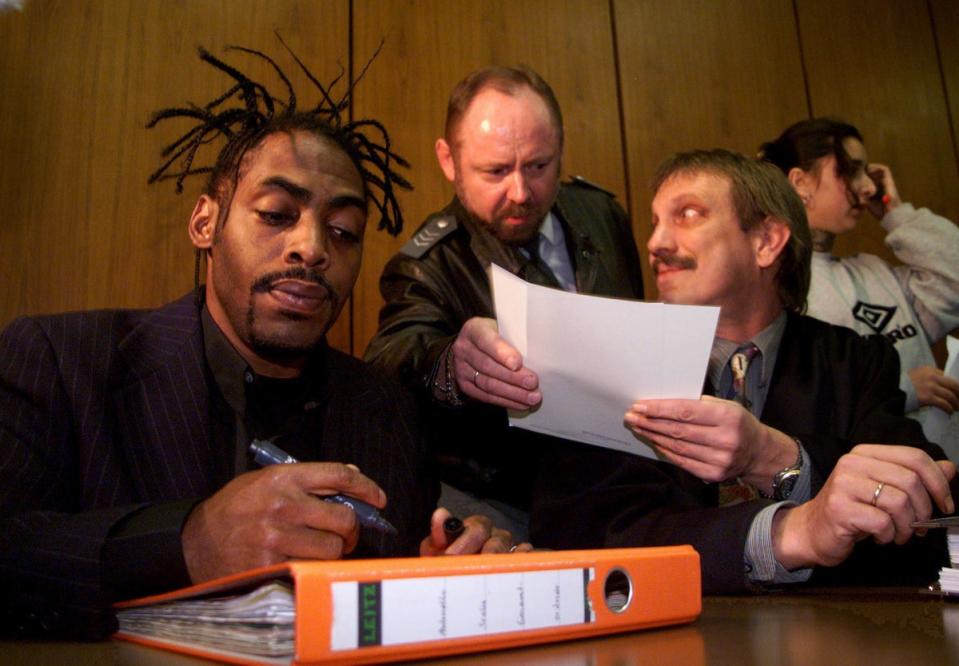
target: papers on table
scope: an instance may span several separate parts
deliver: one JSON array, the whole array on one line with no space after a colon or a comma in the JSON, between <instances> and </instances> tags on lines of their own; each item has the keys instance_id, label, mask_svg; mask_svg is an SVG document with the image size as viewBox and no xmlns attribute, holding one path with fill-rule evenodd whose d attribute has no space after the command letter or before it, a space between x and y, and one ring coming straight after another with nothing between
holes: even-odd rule
<instances>
[{"instance_id":1,"label":"papers on table","mask_svg":"<svg viewBox=\"0 0 959 666\"><path fill-rule=\"evenodd\" d=\"M491 281L500 335L522 353L525 365L538 374L544 400L536 410L510 413L511 425L563 438L656 458L654 450L641 442L624 425L623 416L637 398L700 398L719 313L718 307L670 305L582 295L530 284L495 265L491 265Z\"/></svg>"},{"instance_id":2,"label":"papers on table","mask_svg":"<svg viewBox=\"0 0 959 666\"><path fill-rule=\"evenodd\" d=\"M942 518L911 522L911 528L945 528L947 532L947 544L950 562L950 566L941 568L938 584L938 591L946 595L959 596L959 516L947 516ZM929 588L935 590L935 585Z\"/></svg>"},{"instance_id":3,"label":"papers on table","mask_svg":"<svg viewBox=\"0 0 959 666\"><path fill-rule=\"evenodd\" d=\"M959 461L959 434L959 422L955 416L951 419L947 413L938 407L929 407L922 419L924 434L928 440L940 444L944 449L947 455L954 461ZM959 340L949 335L946 339L948 356L944 371L945 375L959 381Z\"/></svg>"}]
</instances>

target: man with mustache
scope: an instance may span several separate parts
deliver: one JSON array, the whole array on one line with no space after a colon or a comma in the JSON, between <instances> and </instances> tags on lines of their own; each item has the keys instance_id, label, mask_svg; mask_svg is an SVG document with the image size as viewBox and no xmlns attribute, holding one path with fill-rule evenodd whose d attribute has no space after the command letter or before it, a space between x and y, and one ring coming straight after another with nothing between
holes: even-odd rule
<instances>
[{"instance_id":1,"label":"man with mustache","mask_svg":"<svg viewBox=\"0 0 959 666\"><path fill-rule=\"evenodd\" d=\"M478 498L483 511L509 518L513 531L523 530L542 449L563 445L555 439L508 427L505 408L524 410L536 406L542 399L535 370L525 366L519 353L498 335L486 271L492 262L530 281L577 292L632 298L642 298L641 267L626 216L610 194L577 178L570 184L560 184L563 131L561 110L552 89L538 74L526 68L489 67L469 74L450 94L444 136L436 141L436 158L457 195L446 208L430 216L385 268L380 282L384 300L379 329L364 358L413 387L435 407L432 421L446 499L451 496L469 506Z\"/></svg>"},{"instance_id":2,"label":"man with mustache","mask_svg":"<svg viewBox=\"0 0 959 666\"><path fill-rule=\"evenodd\" d=\"M903 416L896 353L884 338L861 338L852 331L802 316L810 277L811 238L802 203L780 172L769 165L724 150L679 153L661 165L655 178L651 236L647 245L661 298L668 303L719 306L719 322L708 368L706 396L699 400L641 400L624 415L627 426L671 464L581 445L556 451L547 464L554 481L534 508L535 543L558 548L693 544L701 554L705 593L730 593L760 584L802 582L852 584L929 583L947 559L942 532L917 540L911 522L926 519L936 510L954 512L951 484L957 470L936 445L927 443L917 423Z\"/></svg>"},{"instance_id":3,"label":"man with mustache","mask_svg":"<svg viewBox=\"0 0 959 666\"><path fill-rule=\"evenodd\" d=\"M321 106L298 111L294 94L282 106L260 85L201 49L201 58L234 78L235 87L209 104L161 111L153 121L187 116L197 124L170 148L182 148L153 175L182 178L209 170L209 180L187 224L192 244L206 261L205 283L197 291L156 310L83 312L17 319L0 336L0 570L2 631L20 636L102 637L117 628L109 605L118 599L158 592L285 560L507 551L511 536L478 515L464 519L465 531L451 543L442 527L450 512L436 508L438 482L431 474L412 399L402 388L358 360L329 348L324 337L348 298L359 271L369 203L381 210L385 227L398 231L402 224L392 187L407 184L390 166L402 160L375 142L390 143L380 124L341 121L348 97L336 102L321 85ZM396 533L362 527L352 506L322 500L338 494L377 508ZM259 468L250 451L251 440L269 440L300 462ZM215 139L227 139L210 169L193 164L198 150ZM371 127L383 132L380 137L360 134Z\"/></svg>"}]
</instances>

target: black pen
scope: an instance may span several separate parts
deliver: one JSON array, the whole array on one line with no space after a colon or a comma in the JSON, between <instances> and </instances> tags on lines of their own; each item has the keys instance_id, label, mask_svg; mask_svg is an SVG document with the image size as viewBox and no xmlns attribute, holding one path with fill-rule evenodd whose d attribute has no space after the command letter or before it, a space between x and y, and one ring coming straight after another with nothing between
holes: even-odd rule
<instances>
[{"instance_id":1,"label":"black pen","mask_svg":"<svg viewBox=\"0 0 959 666\"><path fill-rule=\"evenodd\" d=\"M355 513L360 524L388 534L398 534L396 528L384 518L380 514L376 508L361 500L341 494L320 497L323 501L341 504L350 507ZM277 464L293 464L298 462L295 458L278 447L270 441L254 439L251 443L249 449L256 463L261 466L265 466Z\"/></svg>"}]
</instances>

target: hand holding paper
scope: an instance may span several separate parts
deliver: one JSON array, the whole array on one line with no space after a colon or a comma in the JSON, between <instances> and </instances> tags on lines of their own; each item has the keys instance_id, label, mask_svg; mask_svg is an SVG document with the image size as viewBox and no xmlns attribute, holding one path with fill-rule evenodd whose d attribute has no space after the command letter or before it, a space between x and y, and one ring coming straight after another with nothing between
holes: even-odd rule
<instances>
[{"instance_id":1,"label":"hand holding paper","mask_svg":"<svg viewBox=\"0 0 959 666\"><path fill-rule=\"evenodd\" d=\"M523 365L523 358L519 351L500 336L495 319L475 317L464 324L453 346L454 374L459 392L475 400L511 409L524 410L539 403L542 397L538 389L538 376Z\"/></svg>"},{"instance_id":2,"label":"hand holding paper","mask_svg":"<svg viewBox=\"0 0 959 666\"><path fill-rule=\"evenodd\" d=\"M957 417L950 420L950 414L938 407L930 407L927 414L925 414L922 421L924 434L928 440L940 444L952 460L959 460L959 435L959 426L956 421ZM948 355L943 377L959 382L959 340L950 335L946 340Z\"/></svg>"},{"instance_id":3,"label":"hand holding paper","mask_svg":"<svg viewBox=\"0 0 959 666\"><path fill-rule=\"evenodd\" d=\"M699 399L719 312L717 307L669 305L583 295L532 285L494 265L490 269L499 334L522 355L525 364L536 370L543 402L529 412L511 412L510 424L559 437L655 458L653 449L636 439L623 422L624 411L637 400L651 398L678 398Z\"/></svg>"},{"instance_id":4,"label":"hand holding paper","mask_svg":"<svg viewBox=\"0 0 959 666\"><path fill-rule=\"evenodd\" d=\"M744 482L771 493L773 475L796 461L797 445L793 439L781 432L763 424L737 402L704 396L701 400L649 400L636 402L624 419L634 433L651 441L667 460L704 481L717 482L741 477Z\"/></svg>"}]
</instances>

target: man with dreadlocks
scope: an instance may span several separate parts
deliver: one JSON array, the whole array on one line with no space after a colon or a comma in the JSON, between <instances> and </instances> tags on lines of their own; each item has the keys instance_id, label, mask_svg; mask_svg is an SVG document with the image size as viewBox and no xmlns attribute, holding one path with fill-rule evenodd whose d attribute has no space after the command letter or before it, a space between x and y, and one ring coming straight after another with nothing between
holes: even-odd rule
<instances>
[{"instance_id":1,"label":"man with dreadlocks","mask_svg":"<svg viewBox=\"0 0 959 666\"><path fill-rule=\"evenodd\" d=\"M186 116L197 124L165 150L166 161L150 180L209 173L209 182L191 214L188 233L198 253L206 258L206 283L193 294L153 311L103 311L23 318L12 323L0 337L0 580L4 591L0 625L18 635L101 637L116 628L109 603L122 598L160 591L287 559L506 551L512 538L481 517L467 517L465 533L450 544L441 526L450 513L437 507L438 483L430 476L411 398L363 363L327 347L324 337L350 293L359 270L369 201L382 213L381 225L396 233L403 223L392 188L409 186L392 168L405 163L390 150L386 131L375 121L341 122L350 91L338 101L311 75L323 98L319 107L301 111L283 72L264 54L240 49L270 62L290 92L286 102L276 101L263 86L201 49L201 59L233 77L232 88L205 106L163 110L149 123ZM317 497L343 494L377 507L399 533L394 535L362 530L352 509ZM253 438L275 443L303 463L257 469L247 449ZM194 167L196 152L220 135L227 140L213 167ZM370 129L380 133L383 146L363 134Z\"/></svg>"},{"instance_id":2,"label":"man with dreadlocks","mask_svg":"<svg viewBox=\"0 0 959 666\"><path fill-rule=\"evenodd\" d=\"M492 262L532 282L576 292L628 298L643 298L641 268L626 215L609 193L579 178L560 184L564 132L560 106L551 88L537 73L527 68L488 67L471 73L454 88L448 104L445 135L436 141L436 153L444 175L454 184L456 196L447 207L429 218L385 268L380 285L385 301L378 332L366 351L366 359L432 399L439 460L444 480L444 502L484 511L523 534L541 452L566 444L551 437L508 427L505 408L524 410L537 406L542 398L535 369L525 366L519 352L498 335L486 269Z\"/></svg>"}]
</instances>

